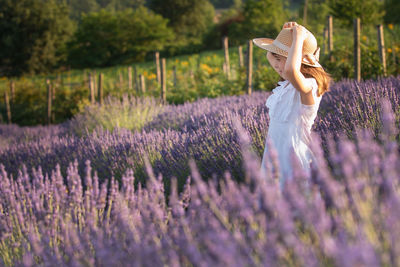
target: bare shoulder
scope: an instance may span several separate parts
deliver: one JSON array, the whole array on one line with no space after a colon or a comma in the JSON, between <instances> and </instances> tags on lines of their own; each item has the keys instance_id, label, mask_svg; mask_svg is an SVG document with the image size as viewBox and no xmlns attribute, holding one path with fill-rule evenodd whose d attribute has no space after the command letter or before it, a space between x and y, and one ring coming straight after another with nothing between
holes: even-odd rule
<instances>
[{"instance_id":1,"label":"bare shoulder","mask_svg":"<svg viewBox=\"0 0 400 267\"><path fill-rule=\"evenodd\" d=\"M286 71L285 73L287 80L289 80L291 83L295 88L298 91L302 94L307 94L312 91L313 85L311 81L310 83L310 78L306 78L300 71Z\"/></svg>"},{"instance_id":2,"label":"bare shoulder","mask_svg":"<svg viewBox=\"0 0 400 267\"><path fill-rule=\"evenodd\" d=\"M316 96L318 93L318 86L314 78L306 78L302 81L304 81L304 88L307 88L304 90L299 90L301 102L304 105L314 105L315 103L314 97L313 95L313 91L316 90Z\"/></svg>"}]
</instances>

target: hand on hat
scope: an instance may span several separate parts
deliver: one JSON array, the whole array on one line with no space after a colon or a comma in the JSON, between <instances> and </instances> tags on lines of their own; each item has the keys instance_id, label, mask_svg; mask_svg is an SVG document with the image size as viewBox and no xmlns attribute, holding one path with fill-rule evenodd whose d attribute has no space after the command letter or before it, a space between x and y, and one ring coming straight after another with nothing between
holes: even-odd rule
<instances>
[{"instance_id":1,"label":"hand on hat","mask_svg":"<svg viewBox=\"0 0 400 267\"><path fill-rule=\"evenodd\" d=\"M298 37L296 38L301 37L304 39L306 39L306 38L309 33L309 32L306 28L301 25L300 25L295 22L287 22L283 24L283 29L288 28L290 28L293 33L293 38Z\"/></svg>"},{"instance_id":2,"label":"hand on hat","mask_svg":"<svg viewBox=\"0 0 400 267\"><path fill-rule=\"evenodd\" d=\"M283 29L286 28L291 28L299 24L295 23L297 22L286 22L285 24L284 22Z\"/></svg>"}]
</instances>

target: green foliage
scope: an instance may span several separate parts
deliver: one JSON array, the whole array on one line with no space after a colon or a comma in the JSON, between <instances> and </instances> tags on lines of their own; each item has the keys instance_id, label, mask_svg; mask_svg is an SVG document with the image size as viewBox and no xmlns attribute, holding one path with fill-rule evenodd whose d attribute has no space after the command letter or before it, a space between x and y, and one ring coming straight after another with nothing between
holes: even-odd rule
<instances>
[{"instance_id":1,"label":"green foliage","mask_svg":"<svg viewBox=\"0 0 400 267\"><path fill-rule=\"evenodd\" d=\"M0 0L0 76L18 76L28 73L39 73L51 71L61 61L65 60L64 47L75 27L69 17L69 11L68 7L64 1L50 0Z\"/></svg>"},{"instance_id":2,"label":"green foliage","mask_svg":"<svg viewBox=\"0 0 400 267\"><path fill-rule=\"evenodd\" d=\"M201 70L196 73L197 79L201 81L197 87L198 94L198 98L202 98L206 97L210 98L214 98L218 97L222 95L239 95L244 93L244 81L240 72L238 79L234 79L228 80L222 71L218 73L209 74L207 70Z\"/></svg>"},{"instance_id":3,"label":"green foliage","mask_svg":"<svg viewBox=\"0 0 400 267\"><path fill-rule=\"evenodd\" d=\"M353 38L349 33L347 35L343 36L344 40L338 40L332 53L333 61L331 62L328 55L322 56L321 59L322 64L333 77L335 80L339 80L345 77L348 78L354 78L354 49L353 42L344 41ZM377 42L375 38L369 38L366 32L375 30L375 27L364 28L364 34L361 35L360 45L361 53L361 75L363 79L377 78L379 76L383 75L383 68L379 56ZM386 63L393 63L389 59ZM374 32L371 32L370 36ZM393 72L389 72L390 75Z\"/></svg>"},{"instance_id":4,"label":"green foliage","mask_svg":"<svg viewBox=\"0 0 400 267\"><path fill-rule=\"evenodd\" d=\"M101 8L113 13L117 11L121 11L130 8L135 9L146 4L146 0L66 0L71 10L70 15L71 18L79 22L80 22L83 14L87 14L93 12L98 12Z\"/></svg>"},{"instance_id":5,"label":"green foliage","mask_svg":"<svg viewBox=\"0 0 400 267\"><path fill-rule=\"evenodd\" d=\"M229 8L235 5L237 5L241 3L243 1L239 0L210 0L210 1L216 9L217 8Z\"/></svg>"},{"instance_id":6,"label":"green foliage","mask_svg":"<svg viewBox=\"0 0 400 267\"><path fill-rule=\"evenodd\" d=\"M243 17L241 9L242 9L242 4L238 2L237 6L236 4L230 8L223 11L219 14L219 23L213 25L207 33L205 37L203 42L203 46L209 48L214 49L221 48L221 41L223 36L229 36L229 45L240 45L243 40L239 40L233 35L228 33L232 24L236 22L241 23L243 22Z\"/></svg>"},{"instance_id":7,"label":"green foliage","mask_svg":"<svg viewBox=\"0 0 400 267\"><path fill-rule=\"evenodd\" d=\"M280 79L280 78L279 74L274 71L270 65L267 66L263 66L259 69L260 70L255 72L254 83L253 87L263 91L269 91L276 87L277 83Z\"/></svg>"},{"instance_id":8,"label":"green foliage","mask_svg":"<svg viewBox=\"0 0 400 267\"><path fill-rule=\"evenodd\" d=\"M10 103L12 115L12 121L17 123L22 126L43 125L47 124L47 92L45 88L41 88L38 84L25 81L21 81L16 84L15 98ZM52 123L60 123L80 112L89 104L89 100L88 90L82 85L75 85L77 86L61 88L56 87L56 96L53 101L52 106L52 110L54 114L55 121ZM6 110L4 102L0 102L0 109L3 119L6 118ZM54 82L53 86L57 86Z\"/></svg>"},{"instance_id":9,"label":"green foliage","mask_svg":"<svg viewBox=\"0 0 400 267\"><path fill-rule=\"evenodd\" d=\"M75 20L79 21L82 15L88 13L98 11L100 7L96 0L68 0L67 2L69 6L71 11L70 13L70 17Z\"/></svg>"},{"instance_id":10,"label":"green foliage","mask_svg":"<svg viewBox=\"0 0 400 267\"><path fill-rule=\"evenodd\" d=\"M160 97L160 88L157 82L152 50L160 50L162 57L167 56L164 48L177 38L172 38L172 29L167 27L168 20L151 12L142 5L135 10L111 11L111 1L98 2L100 6L107 5L109 9L83 15L81 24L68 48L60 48L58 54L69 52L69 60L74 67L115 66L108 68L96 68L97 74L103 73L104 77L103 84L104 96L113 96L119 98L125 93L132 93L136 96L147 96ZM167 103L179 104L194 101L199 98L206 97L214 98L223 95L237 95L246 93L246 70L237 66L238 58L237 45L242 45L244 56L247 48L244 36L248 34L249 39L256 37L273 37L280 29L282 25L277 23L274 35L272 27L278 18L286 15L286 10L281 14L275 13L279 8L272 10L268 6L284 5L279 1L246 1L242 7L236 6L222 13L222 23L208 30L207 41L202 48L213 47L218 50L176 57L167 57ZM329 61L328 56L323 54L324 48L322 30L328 6L324 0L309 0L307 27L314 32L321 48L321 62L325 69L337 80L354 77L353 48L353 29L340 27L334 19L334 39L333 62ZM11 106L13 122L23 125L45 124L47 114L45 76L25 77L16 82L17 95L15 101ZM69 119L89 106L89 96L87 80L87 70L76 70L60 73L63 83L56 90L56 96L53 103L56 123ZM377 50L376 26L362 24L361 43L362 79L374 78L383 73ZM271 90L279 79L279 75L268 65L263 49L254 48L253 75L253 90ZM400 26L389 24L384 27L387 65L387 75L396 75L400 73L399 57L400 51ZM127 70L130 63L144 59L149 61L142 63L135 63L137 74L143 74L146 81L146 92L128 90L127 81L128 75ZM222 66L224 59L221 47L221 37L225 30L229 38L231 70L231 80L226 79ZM4 95L4 90L9 88L5 78L0 78L0 95ZM4 104L0 100L0 106L3 122L6 117ZM175 43L177 52L185 52L183 44ZM172 69L175 64L177 81L175 85ZM302 13L292 9L292 15L301 17ZM187 51L199 45L186 46Z\"/></svg>"},{"instance_id":11,"label":"green foliage","mask_svg":"<svg viewBox=\"0 0 400 267\"><path fill-rule=\"evenodd\" d=\"M400 24L400 15L399 17L400 11L400 1L396 0L385 0L384 4L385 10L385 18L384 16L385 23L393 23Z\"/></svg>"},{"instance_id":12,"label":"green foliage","mask_svg":"<svg viewBox=\"0 0 400 267\"><path fill-rule=\"evenodd\" d=\"M102 3L102 7L110 11L119 11L123 10L127 8L131 8L134 9L139 8L139 7L144 5L146 1L144 0L110 0L108 1L97 1Z\"/></svg>"},{"instance_id":13,"label":"green foliage","mask_svg":"<svg viewBox=\"0 0 400 267\"><path fill-rule=\"evenodd\" d=\"M357 0L328 0L328 4L334 17L340 20L341 24L344 26L351 27L353 24L353 19L358 17L363 25L373 24L377 24L381 23L384 15L383 1L377 0L365 0L361 1Z\"/></svg>"},{"instance_id":14,"label":"green foliage","mask_svg":"<svg viewBox=\"0 0 400 267\"><path fill-rule=\"evenodd\" d=\"M82 17L82 22L75 34L74 38L69 44L69 61L73 67L99 67L130 63L144 60L147 52L158 50L162 50L165 44L173 37L173 33L167 26L167 20L149 10L142 6L137 9L128 9L112 13L103 9L99 12L91 13Z\"/></svg>"},{"instance_id":15,"label":"green foliage","mask_svg":"<svg viewBox=\"0 0 400 267\"><path fill-rule=\"evenodd\" d=\"M308 0L307 15L307 24L305 25L311 32L316 33L323 33L323 30L326 24L326 18L329 14L329 7L326 0ZM304 25L303 19L304 9L304 3L298 11L299 17L298 23Z\"/></svg>"},{"instance_id":16,"label":"green foliage","mask_svg":"<svg viewBox=\"0 0 400 267\"><path fill-rule=\"evenodd\" d=\"M248 0L243 5L242 18L235 21L229 26L228 35L234 46L256 37L273 37L277 35L282 27L283 24L286 19L288 14L286 10L284 10L284 5L282 0Z\"/></svg>"},{"instance_id":17,"label":"green foliage","mask_svg":"<svg viewBox=\"0 0 400 267\"><path fill-rule=\"evenodd\" d=\"M214 8L208 0L149 0L149 7L156 12L169 20L168 24L174 31L176 35L168 47L169 54L175 54L178 50L182 50L186 52L197 51L192 48L198 48L201 46L204 36L213 24L214 12Z\"/></svg>"}]
</instances>

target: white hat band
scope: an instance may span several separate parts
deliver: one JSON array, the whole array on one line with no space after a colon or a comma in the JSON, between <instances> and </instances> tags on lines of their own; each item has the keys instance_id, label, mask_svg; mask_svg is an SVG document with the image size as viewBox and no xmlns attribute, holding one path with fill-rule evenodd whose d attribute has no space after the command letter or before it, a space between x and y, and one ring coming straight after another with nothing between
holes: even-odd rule
<instances>
[{"instance_id":1,"label":"white hat band","mask_svg":"<svg viewBox=\"0 0 400 267\"><path fill-rule=\"evenodd\" d=\"M273 41L273 45L274 45L283 50L287 52L289 51L289 47L280 42L276 39Z\"/></svg>"},{"instance_id":2,"label":"white hat band","mask_svg":"<svg viewBox=\"0 0 400 267\"><path fill-rule=\"evenodd\" d=\"M282 43L276 39L273 41L273 45L287 52L289 51L289 47ZM316 61L316 62L320 61L318 60L319 54L319 49L318 52L318 56L316 56L311 54L307 55ZM310 64L315 64L315 62L309 62L311 61L307 59L306 55L304 55L302 60Z\"/></svg>"}]
</instances>

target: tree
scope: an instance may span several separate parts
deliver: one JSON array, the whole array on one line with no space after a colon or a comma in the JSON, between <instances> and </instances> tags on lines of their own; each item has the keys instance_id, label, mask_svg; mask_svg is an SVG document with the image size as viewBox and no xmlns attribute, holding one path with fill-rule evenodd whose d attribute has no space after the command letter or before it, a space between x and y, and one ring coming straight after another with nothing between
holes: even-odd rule
<instances>
[{"instance_id":1,"label":"tree","mask_svg":"<svg viewBox=\"0 0 400 267\"><path fill-rule=\"evenodd\" d=\"M219 8L223 9L230 8L235 5L236 5L238 1L242 2L239 0L210 0L210 1L213 5L215 8Z\"/></svg>"},{"instance_id":2,"label":"tree","mask_svg":"<svg viewBox=\"0 0 400 267\"><path fill-rule=\"evenodd\" d=\"M156 14L143 6L135 10L131 9L113 12L103 9L98 12L91 13L83 16L82 21L69 45L69 61L73 67L83 68L84 67L102 67L123 64L128 64L137 61L143 61L148 51L161 50L165 45L173 36L172 30L167 27L167 20Z\"/></svg>"},{"instance_id":3,"label":"tree","mask_svg":"<svg viewBox=\"0 0 400 267\"><path fill-rule=\"evenodd\" d=\"M400 24L400 15L399 17L400 11L400 1L396 0L385 0L385 18L384 18L386 23L391 23Z\"/></svg>"},{"instance_id":4,"label":"tree","mask_svg":"<svg viewBox=\"0 0 400 267\"><path fill-rule=\"evenodd\" d=\"M318 33L322 34L323 32L324 27L326 24L326 19L329 13L329 7L326 0L308 0L307 13L307 25L305 25L307 29L308 29L315 34L319 34ZM303 1L303 4L299 10L299 17L301 17L300 23L303 24L304 5L305 1Z\"/></svg>"},{"instance_id":5,"label":"tree","mask_svg":"<svg viewBox=\"0 0 400 267\"><path fill-rule=\"evenodd\" d=\"M329 0L328 4L331 10L332 14L335 18L339 19L344 26L351 27L353 23L354 18L360 18L362 24L366 25L369 24L377 24L381 23L384 15L383 1L379 0L365 0L361 1L357 0Z\"/></svg>"},{"instance_id":6,"label":"tree","mask_svg":"<svg viewBox=\"0 0 400 267\"><path fill-rule=\"evenodd\" d=\"M74 30L74 26L72 22L69 18L69 10L65 2L53 0L0 0L0 76L19 76L25 73L37 73L49 71L65 58L65 54L62 53L64 45Z\"/></svg>"},{"instance_id":7,"label":"tree","mask_svg":"<svg viewBox=\"0 0 400 267\"><path fill-rule=\"evenodd\" d=\"M211 3L207 0L149 0L149 7L157 13L168 19L169 21L168 25L174 30L176 37L170 45L172 51L177 47L196 45L201 45L204 35L213 24L213 20L215 11Z\"/></svg>"},{"instance_id":8,"label":"tree","mask_svg":"<svg viewBox=\"0 0 400 267\"><path fill-rule=\"evenodd\" d=\"M120 11L129 8L135 9L145 4L146 1L144 0L109 0L104 7L108 10L111 11Z\"/></svg>"},{"instance_id":9,"label":"tree","mask_svg":"<svg viewBox=\"0 0 400 267\"><path fill-rule=\"evenodd\" d=\"M282 0L248 0L243 3L243 9L241 13L241 19L238 19L229 26L228 34L231 39L239 43L242 43L249 39L257 37L275 37L281 29L287 17L287 13L284 9L284 4Z\"/></svg>"},{"instance_id":10,"label":"tree","mask_svg":"<svg viewBox=\"0 0 400 267\"><path fill-rule=\"evenodd\" d=\"M75 20L80 20L82 14L98 11L100 7L96 0L67 0L67 2L70 8L71 12L71 18Z\"/></svg>"},{"instance_id":11,"label":"tree","mask_svg":"<svg viewBox=\"0 0 400 267\"><path fill-rule=\"evenodd\" d=\"M75 20L80 21L82 14L86 14L92 12L96 12L103 8L107 10L112 12L126 10L124 9L130 8L135 9L145 4L147 0L66 0L71 10L71 18Z\"/></svg>"}]
</instances>

